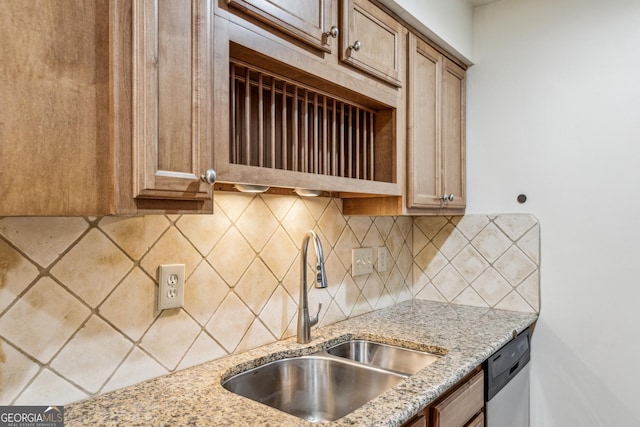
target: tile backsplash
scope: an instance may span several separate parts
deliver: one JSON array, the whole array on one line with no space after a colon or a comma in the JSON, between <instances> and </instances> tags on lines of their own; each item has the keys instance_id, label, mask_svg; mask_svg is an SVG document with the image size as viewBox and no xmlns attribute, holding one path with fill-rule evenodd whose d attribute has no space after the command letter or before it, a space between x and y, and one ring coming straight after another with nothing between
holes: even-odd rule
<instances>
[{"instance_id":1,"label":"tile backsplash","mask_svg":"<svg viewBox=\"0 0 640 427\"><path fill-rule=\"evenodd\" d=\"M309 298L312 311L322 302L321 326L410 299L419 298L524 311L539 311L539 225L530 215L443 217L343 217L340 199L222 193L215 195L215 215L156 215L133 217L0 218L0 404L64 404L295 335L300 266L299 251L304 232L315 229L323 244L328 277L328 289L311 289ZM158 265L183 262L186 274L184 309L156 310ZM362 247L386 246L390 255L387 272L351 277L351 248Z\"/></svg>"}]
</instances>

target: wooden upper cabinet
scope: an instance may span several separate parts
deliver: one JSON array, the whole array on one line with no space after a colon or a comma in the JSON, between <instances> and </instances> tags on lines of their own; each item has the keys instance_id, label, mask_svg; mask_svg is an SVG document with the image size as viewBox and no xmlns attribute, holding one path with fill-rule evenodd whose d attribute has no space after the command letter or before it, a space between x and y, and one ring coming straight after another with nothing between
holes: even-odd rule
<instances>
[{"instance_id":1,"label":"wooden upper cabinet","mask_svg":"<svg viewBox=\"0 0 640 427\"><path fill-rule=\"evenodd\" d=\"M465 165L465 71L423 41L410 34L409 43L407 114L407 208L429 208L462 209L466 206Z\"/></svg>"},{"instance_id":2,"label":"wooden upper cabinet","mask_svg":"<svg viewBox=\"0 0 640 427\"><path fill-rule=\"evenodd\" d=\"M208 0L140 0L132 3L133 49L133 89L132 126L134 162L134 197L138 199L162 200L209 201L212 196L212 187L201 181L200 176L208 169L213 167L211 119L213 111L212 105L211 48L212 27L211 6Z\"/></svg>"},{"instance_id":3,"label":"wooden upper cabinet","mask_svg":"<svg viewBox=\"0 0 640 427\"><path fill-rule=\"evenodd\" d=\"M402 80L400 74L400 53L402 26L399 22L367 0L342 0L340 50L340 60L397 87L402 87Z\"/></svg>"},{"instance_id":4,"label":"wooden upper cabinet","mask_svg":"<svg viewBox=\"0 0 640 427\"><path fill-rule=\"evenodd\" d=\"M331 53L331 46L327 34L336 23L331 21L333 0L227 0L228 5L242 10L246 13L313 47Z\"/></svg>"}]
</instances>

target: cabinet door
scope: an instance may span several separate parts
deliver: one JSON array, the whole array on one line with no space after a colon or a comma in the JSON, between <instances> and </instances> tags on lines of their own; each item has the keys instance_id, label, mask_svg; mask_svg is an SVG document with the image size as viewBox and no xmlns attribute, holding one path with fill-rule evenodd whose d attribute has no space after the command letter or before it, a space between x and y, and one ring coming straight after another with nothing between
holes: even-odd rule
<instances>
[{"instance_id":1,"label":"cabinet door","mask_svg":"<svg viewBox=\"0 0 640 427\"><path fill-rule=\"evenodd\" d=\"M479 413L484 408L484 372L479 370L471 379L456 387L455 391L442 400L435 403L431 410L431 427L463 427Z\"/></svg>"},{"instance_id":2,"label":"cabinet door","mask_svg":"<svg viewBox=\"0 0 640 427\"><path fill-rule=\"evenodd\" d=\"M440 137L440 98L439 83L441 79L441 54L421 40L410 34L409 42L407 108L407 207L412 208L438 208L441 204L441 153L439 141Z\"/></svg>"},{"instance_id":3,"label":"cabinet door","mask_svg":"<svg viewBox=\"0 0 640 427\"><path fill-rule=\"evenodd\" d=\"M325 33L329 31L335 23L331 23L332 9L333 0L226 0L229 5L240 9L262 21L314 47L330 52L330 44Z\"/></svg>"},{"instance_id":4,"label":"cabinet door","mask_svg":"<svg viewBox=\"0 0 640 427\"><path fill-rule=\"evenodd\" d=\"M402 86L399 69L400 39L402 31L402 25L367 0L342 0L342 28L340 58L342 61L398 87Z\"/></svg>"},{"instance_id":5,"label":"cabinet door","mask_svg":"<svg viewBox=\"0 0 640 427\"><path fill-rule=\"evenodd\" d=\"M212 114L211 69L211 60L212 14L210 0L142 0L133 2L133 176L134 197L140 199L206 201L212 198L212 187L200 181L200 175L213 164L210 122Z\"/></svg>"},{"instance_id":6,"label":"cabinet door","mask_svg":"<svg viewBox=\"0 0 640 427\"><path fill-rule=\"evenodd\" d=\"M454 200L445 202L445 206L449 208L464 208L466 204L466 195L465 172L466 168L465 151L465 71L449 60L445 58L443 64L442 95L442 137L443 177L443 193L452 195Z\"/></svg>"}]
</instances>

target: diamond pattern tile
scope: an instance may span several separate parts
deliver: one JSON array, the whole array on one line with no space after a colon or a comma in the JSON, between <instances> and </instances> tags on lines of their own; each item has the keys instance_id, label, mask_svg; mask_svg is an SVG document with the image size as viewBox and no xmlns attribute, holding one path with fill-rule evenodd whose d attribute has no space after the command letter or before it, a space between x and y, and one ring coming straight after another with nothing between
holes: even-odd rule
<instances>
[{"instance_id":1,"label":"diamond pattern tile","mask_svg":"<svg viewBox=\"0 0 640 427\"><path fill-rule=\"evenodd\" d=\"M347 316L351 313L355 305L360 294L360 291L355 283L351 277L347 276L344 281L339 287L334 299L343 314Z\"/></svg>"},{"instance_id":2,"label":"diamond pattern tile","mask_svg":"<svg viewBox=\"0 0 640 427\"><path fill-rule=\"evenodd\" d=\"M63 283L90 305L95 308L115 287L133 267L133 262L101 232L96 229L92 229L52 268L51 274Z\"/></svg>"},{"instance_id":3,"label":"diamond pattern tile","mask_svg":"<svg viewBox=\"0 0 640 427\"><path fill-rule=\"evenodd\" d=\"M433 283L441 294L451 303L467 286L467 284L459 273L450 265L447 265L432 281Z\"/></svg>"},{"instance_id":4,"label":"diamond pattern tile","mask_svg":"<svg viewBox=\"0 0 640 427\"><path fill-rule=\"evenodd\" d=\"M414 221L417 228L429 239L433 239L448 222L445 217L437 216L432 217L417 217Z\"/></svg>"},{"instance_id":5,"label":"diamond pattern tile","mask_svg":"<svg viewBox=\"0 0 640 427\"><path fill-rule=\"evenodd\" d=\"M331 202L331 198L323 197L301 197L300 199L305 205L316 221L321 217L328 205L333 204Z\"/></svg>"},{"instance_id":6,"label":"diamond pattern tile","mask_svg":"<svg viewBox=\"0 0 640 427\"><path fill-rule=\"evenodd\" d=\"M452 260L452 264L463 277L469 283L476 279L489 265L489 264L478 252L473 246L468 245Z\"/></svg>"},{"instance_id":7,"label":"diamond pattern tile","mask_svg":"<svg viewBox=\"0 0 640 427\"><path fill-rule=\"evenodd\" d=\"M155 319L156 311L156 300L157 286L141 269L135 268L122 282L99 308L99 314L121 331L133 341L139 340Z\"/></svg>"},{"instance_id":8,"label":"diamond pattern tile","mask_svg":"<svg viewBox=\"0 0 640 427\"><path fill-rule=\"evenodd\" d=\"M493 224L489 224L475 237L473 238L471 242L476 249L491 263L495 261L511 244L510 239Z\"/></svg>"},{"instance_id":9,"label":"diamond pattern tile","mask_svg":"<svg viewBox=\"0 0 640 427\"><path fill-rule=\"evenodd\" d=\"M316 222L304 203L299 198L293 205L282 223L282 225L293 241L297 246L301 245L303 238L307 231L314 228Z\"/></svg>"},{"instance_id":10,"label":"diamond pattern tile","mask_svg":"<svg viewBox=\"0 0 640 427\"><path fill-rule=\"evenodd\" d=\"M255 317L251 311L236 294L230 292L205 327L213 337L227 352L232 353L235 349Z\"/></svg>"},{"instance_id":11,"label":"diamond pattern tile","mask_svg":"<svg viewBox=\"0 0 640 427\"><path fill-rule=\"evenodd\" d=\"M468 239L473 239L482 229L488 225L490 221L488 217L484 215L468 215L462 217L458 223L456 224L456 228Z\"/></svg>"},{"instance_id":12,"label":"diamond pattern tile","mask_svg":"<svg viewBox=\"0 0 640 427\"><path fill-rule=\"evenodd\" d=\"M494 268L490 268L483 272L472 285L473 287L488 304L493 307L509 293L513 290L511 286Z\"/></svg>"},{"instance_id":13,"label":"diamond pattern tile","mask_svg":"<svg viewBox=\"0 0 640 427\"><path fill-rule=\"evenodd\" d=\"M253 201L242 214L236 222L236 226L256 252L260 252L278 226L278 222L267 206L260 197L256 197Z\"/></svg>"},{"instance_id":14,"label":"diamond pattern tile","mask_svg":"<svg viewBox=\"0 0 640 427\"><path fill-rule=\"evenodd\" d=\"M279 227L267 243L260 254L263 261L267 264L278 279L281 281L292 266L297 254L299 250L284 229Z\"/></svg>"},{"instance_id":15,"label":"diamond pattern tile","mask_svg":"<svg viewBox=\"0 0 640 427\"><path fill-rule=\"evenodd\" d=\"M262 194L260 197L262 198L278 221L281 222L289 211L298 198L294 196L284 196L278 195Z\"/></svg>"},{"instance_id":16,"label":"diamond pattern tile","mask_svg":"<svg viewBox=\"0 0 640 427\"><path fill-rule=\"evenodd\" d=\"M3 360L0 364L0 377L2 380L2 387L0 387L0 405L10 405L14 398L16 398L20 392L34 377L38 372L40 368L38 364L33 362L28 358L14 348L0 337L0 360Z\"/></svg>"},{"instance_id":17,"label":"diamond pattern tile","mask_svg":"<svg viewBox=\"0 0 640 427\"><path fill-rule=\"evenodd\" d=\"M143 337L140 346L145 350L152 354L163 366L170 370L174 370L182 358L200 333L201 329L196 322L181 309L164 310L152 326Z\"/></svg>"},{"instance_id":18,"label":"diamond pattern tile","mask_svg":"<svg viewBox=\"0 0 640 427\"><path fill-rule=\"evenodd\" d=\"M210 361L227 355L228 353L205 332L201 332L201 333L196 340L180 363L177 369L183 369Z\"/></svg>"},{"instance_id":19,"label":"diamond pattern tile","mask_svg":"<svg viewBox=\"0 0 640 427\"><path fill-rule=\"evenodd\" d=\"M512 246L496 261L494 265L511 284L512 286L516 286L521 283L524 279L536 269L536 265L515 246Z\"/></svg>"},{"instance_id":20,"label":"diamond pattern tile","mask_svg":"<svg viewBox=\"0 0 640 427\"><path fill-rule=\"evenodd\" d=\"M227 285L233 287L237 282L247 267L252 263L255 256L255 252L234 226L224 236L209 255L207 259L220 276L226 281Z\"/></svg>"},{"instance_id":21,"label":"diamond pattern tile","mask_svg":"<svg viewBox=\"0 0 640 427\"><path fill-rule=\"evenodd\" d=\"M0 239L0 313L10 305L26 288L29 284L35 280L39 273L37 267L3 241Z\"/></svg>"},{"instance_id":22,"label":"diamond pattern tile","mask_svg":"<svg viewBox=\"0 0 640 427\"><path fill-rule=\"evenodd\" d=\"M149 275L157 280L158 274L158 267L162 264L177 264L175 263L185 264L185 273L187 277L191 275L196 267L200 262L202 257L189 241L173 226L165 233L153 247L140 261L140 265Z\"/></svg>"},{"instance_id":23,"label":"diamond pattern tile","mask_svg":"<svg viewBox=\"0 0 640 427\"><path fill-rule=\"evenodd\" d=\"M78 300L49 278L42 278L0 318L0 335L43 363L48 363L53 356L58 351L90 314L90 310Z\"/></svg>"},{"instance_id":24,"label":"diamond pattern tile","mask_svg":"<svg viewBox=\"0 0 640 427\"><path fill-rule=\"evenodd\" d=\"M106 392L125 387L129 385L138 383L146 380L152 378L167 374L169 371L152 358L138 348L134 348L100 392Z\"/></svg>"},{"instance_id":25,"label":"diamond pattern tile","mask_svg":"<svg viewBox=\"0 0 640 427\"><path fill-rule=\"evenodd\" d=\"M149 216L129 217L103 217L99 223L100 229L110 238L127 254L134 259L140 259L154 244L160 237L171 225L165 216L159 215L147 215Z\"/></svg>"},{"instance_id":26,"label":"diamond pattern tile","mask_svg":"<svg viewBox=\"0 0 640 427\"><path fill-rule=\"evenodd\" d=\"M241 353L248 350L262 346L274 341L276 339L262 323L256 318L249 328L234 352L235 353Z\"/></svg>"},{"instance_id":27,"label":"diamond pattern tile","mask_svg":"<svg viewBox=\"0 0 640 427\"><path fill-rule=\"evenodd\" d=\"M373 222L370 217L362 216L353 216L348 219L348 224L357 241L362 243L372 227ZM379 240L383 241L382 236Z\"/></svg>"},{"instance_id":28,"label":"diamond pattern tile","mask_svg":"<svg viewBox=\"0 0 640 427\"><path fill-rule=\"evenodd\" d=\"M514 241L519 239L526 231L537 223L537 220L531 215L503 215L496 218L494 222L510 239Z\"/></svg>"},{"instance_id":29,"label":"diamond pattern tile","mask_svg":"<svg viewBox=\"0 0 640 427\"><path fill-rule=\"evenodd\" d=\"M265 325L275 337L279 339L283 337L289 324L295 318L297 311L297 303L282 286L278 286L265 305L259 317Z\"/></svg>"},{"instance_id":30,"label":"diamond pattern tile","mask_svg":"<svg viewBox=\"0 0 640 427\"><path fill-rule=\"evenodd\" d=\"M434 244L447 259L452 260L464 247L468 245L468 241L461 232L460 232L451 224L447 224L441 230L432 240Z\"/></svg>"},{"instance_id":31,"label":"diamond pattern tile","mask_svg":"<svg viewBox=\"0 0 640 427\"><path fill-rule=\"evenodd\" d=\"M230 289L225 282L207 262L203 261L196 269L192 275L188 278L185 284L184 308L200 325L204 326L225 298Z\"/></svg>"},{"instance_id":32,"label":"diamond pattern tile","mask_svg":"<svg viewBox=\"0 0 640 427\"><path fill-rule=\"evenodd\" d=\"M257 316L273 293L278 284L277 278L272 274L264 263L259 259L255 259L238 282L234 289L235 292L252 311Z\"/></svg>"},{"instance_id":33,"label":"diamond pattern tile","mask_svg":"<svg viewBox=\"0 0 640 427\"><path fill-rule=\"evenodd\" d=\"M255 196L242 193L234 193L216 192L214 196L214 201L215 205L214 210L214 215L220 213L224 213L231 222L235 222L250 203L254 200Z\"/></svg>"},{"instance_id":34,"label":"diamond pattern tile","mask_svg":"<svg viewBox=\"0 0 640 427\"><path fill-rule=\"evenodd\" d=\"M93 315L89 320L78 332L51 363L52 368L84 389L94 393L98 391L131 349L132 343L102 320ZM102 369L95 369L95 366L101 366Z\"/></svg>"},{"instance_id":35,"label":"diamond pattern tile","mask_svg":"<svg viewBox=\"0 0 640 427\"><path fill-rule=\"evenodd\" d=\"M175 223L178 228L194 246L202 256L207 256L213 248L224 235L231 223L225 215L221 213L217 215L184 215Z\"/></svg>"},{"instance_id":36,"label":"diamond pattern tile","mask_svg":"<svg viewBox=\"0 0 640 427\"><path fill-rule=\"evenodd\" d=\"M335 203L330 203L318 221L318 226L328 241L331 247L335 246L347 223L338 210L338 208Z\"/></svg>"},{"instance_id":37,"label":"diamond pattern tile","mask_svg":"<svg viewBox=\"0 0 640 427\"><path fill-rule=\"evenodd\" d=\"M43 267L47 267L77 239L86 231L89 225L85 219L73 217L46 217L34 219L27 217L5 217L0 220L0 234L4 236L36 263Z\"/></svg>"},{"instance_id":38,"label":"diamond pattern tile","mask_svg":"<svg viewBox=\"0 0 640 427\"><path fill-rule=\"evenodd\" d=\"M392 228L394 224L394 219L391 217L376 217L374 221L376 227L384 239L387 239Z\"/></svg>"},{"instance_id":39,"label":"diamond pattern tile","mask_svg":"<svg viewBox=\"0 0 640 427\"><path fill-rule=\"evenodd\" d=\"M517 243L517 245L534 263L539 264L540 260L540 230L538 224L529 230Z\"/></svg>"},{"instance_id":40,"label":"diamond pattern tile","mask_svg":"<svg viewBox=\"0 0 640 427\"><path fill-rule=\"evenodd\" d=\"M33 382L29 385L28 389L23 392L13 404L18 405L65 405L69 403L89 397L89 394L82 391L63 378L47 369L43 369L38 375ZM48 404L43 402L49 402Z\"/></svg>"}]
</instances>

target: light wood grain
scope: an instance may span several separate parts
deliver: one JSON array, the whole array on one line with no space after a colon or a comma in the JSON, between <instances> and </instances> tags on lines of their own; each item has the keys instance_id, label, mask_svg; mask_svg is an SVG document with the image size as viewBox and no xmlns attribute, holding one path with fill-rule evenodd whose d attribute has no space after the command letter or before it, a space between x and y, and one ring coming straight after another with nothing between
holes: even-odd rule
<instances>
[{"instance_id":1,"label":"light wood grain","mask_svg":"<svg viewBox=\"0 0 640 427\"><path fill-rule=\"evenodd\" d=\"M479 413L484 408L484 372L480 371L467 381L457 387L455 391L445 398L432 406L431 411L431 427L463 427Z\"/></svg>"}]
</instances>

